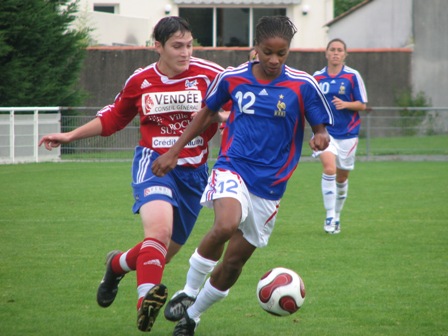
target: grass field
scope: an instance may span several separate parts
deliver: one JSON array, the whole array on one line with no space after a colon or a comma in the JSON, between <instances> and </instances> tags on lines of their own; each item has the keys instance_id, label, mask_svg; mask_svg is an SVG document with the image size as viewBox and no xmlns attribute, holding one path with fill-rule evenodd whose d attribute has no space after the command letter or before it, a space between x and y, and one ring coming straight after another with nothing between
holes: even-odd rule
<instances>
[{"instance_id":1,"label":"grass field","mask_svg":"<svg viewBox=\"0 0 448 336\"><path fill-rule=\"evenodd\" d=\"M372 138L368 140L364 137L360 137L357 152L358 158L372 156L423 156L427 157L433 155L448 156L448 135L418 136L384 137ZM71 144L64 146L67 152L72 154L62 154L62 160L124 160L131 161L133 154L133 145L128 149L116 149L107 148L104 143L103 146L94 150L85 143L86 147L81 149ZM218 154L220 139L218 135L212 142L211 158L216 158ZM304 141L302 152L304 158L309 158L312 152L308 145L308 141Z\"/></svg>"},{"instance_id":2,"label":"grass field","mask_svg":"<svg viewBox=\"0 0 448 336\"><path fill-rule=\"evenodd\" d=\"M288 187L269 246L256 252L227 299L213 306L203 317L195 335L227 335L231 336L272 335L342 336L377 335L448 335L448 162L359 162L350 179L349 197L343 213L341 234L332 236L323 233L324 212L320 192L320 163L306 162L300 164ZM136 328L136 304L135 273L129 274L123 279L116 302L108 309L99 308L95 300L96 290L104 271L104 257L110 249L127 249L143 238L140 220L131 211L130 163L47 163L0 166L0 243L2 254L0 261L0 335L142 335ZM264 272L275 266L289 267L297 271L305 282L307 293L304 305L298 313L289 317L273 317L260 309L255 296L256 282ZM183 285L190 255L212 222L212 212L204 208L191 238L179 255L167 266L164 281L172 294ZM174 325L160 315L150 335L171 335Z\"/></svg>"}]
</instances>

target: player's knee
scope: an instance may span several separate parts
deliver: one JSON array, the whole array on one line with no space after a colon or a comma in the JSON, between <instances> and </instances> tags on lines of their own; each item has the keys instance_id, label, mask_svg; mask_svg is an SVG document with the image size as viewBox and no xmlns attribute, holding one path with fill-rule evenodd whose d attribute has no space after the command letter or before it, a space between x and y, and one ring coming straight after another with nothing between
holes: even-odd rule
<instances>
[{"instance_id":1,"label":"player's knee","mask_svg":"<svg viewBox=\"0 0 448 336\"><path fill-rule=\"evenodd\" d=\"M223 243L228 241L230 239L237 228L236 224L229 223L227 224L224 222L215 221L214 227L213 228L210 234L212 239L219 243Z\"/></svg>"}]
</instances>

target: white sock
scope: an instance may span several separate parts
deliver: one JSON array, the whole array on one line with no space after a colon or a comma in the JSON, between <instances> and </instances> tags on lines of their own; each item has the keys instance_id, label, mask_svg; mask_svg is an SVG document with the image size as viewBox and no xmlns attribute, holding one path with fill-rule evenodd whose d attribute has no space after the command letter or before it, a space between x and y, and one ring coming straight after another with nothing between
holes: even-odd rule
<instances>
[{"instance_id":1,"label":"white sock","mask_svg":"<svg viewBox=\"0 0 448 336\"><path fill-rule=\"evenodd\" d=\"M148 291L152 289L155 285L150 283L144 283L137 287L137 290L138 298L144 297L148 292Z\"/></svg>"},{"instance_id":2,"label":"white sock","mask_svg":"<svg viewBox=\"0 0 448 336\"><path fill-rule=\"evenodd\" d=\"M213 270L217 263L217 261L210 260L200 256L196 249L189 261L190 265L189 272L188 270L184 291L188 296L195 297L198 295L200 289L209 273Z\"/></svg>"},{"instance_id":3,"label":"white sock","mask_svg":"<svg viewBox=\"0 0 448 336\"><path fill-rule=\"evenodd\" d=\"M340 214L343 208L348 192L348 180L347 180L343 183L336 183L337 193L335 211L336 211L335 216L335 221L339 221L340 219Z\"/></svg>"},{"instance_id":4,"label":"white sock","mask_svg":"<svg viewBox=\"0 0 448 336\"><path fill-rule=\"evenodd\" d=\"M196 299L195 303L187 309L188 316L196 321L198 321L202 313L206 311L210 306L224 298L229 294L229 290L221 291L213 287L210 282L210 277L205 283L203 288L200 292Z\"/></svg>"},{"instance_id":5,"label":"white sock","mask_svg":"<svg viewBox=\"0 0 448 336\"><path fill-rule=\"evenodd\" d=\"M321 186L322 190L323 199L324 207L326 211L326 218L335 218L336 192L336 174L332 175L322 174Z\"/></svg>"},{"instance_id":6,"label":"white sock","mask_svg":"<svg viewBox=\"0 0 448 336\"><path fill-rule=\"evenodd\" d=\"M129 272L133 270L128 266L128 265L126 261L127 253L128 255L129 250L128 250L121 255L119 259L120 267L124 270L122 271Z\"/></svg>"}]
</instances>

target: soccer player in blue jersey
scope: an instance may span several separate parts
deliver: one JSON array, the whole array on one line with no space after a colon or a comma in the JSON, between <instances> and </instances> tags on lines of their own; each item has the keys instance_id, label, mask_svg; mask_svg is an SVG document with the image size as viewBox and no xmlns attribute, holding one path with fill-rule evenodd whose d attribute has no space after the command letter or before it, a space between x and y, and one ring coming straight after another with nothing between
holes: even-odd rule
<instances>
[{"instance_id":1,"label":"soccer player in blue jersey","mask_svg":"<svg viewBox=\"0 0 448 336\"><path fill-rule=\"evenodd\" d=\"M328 61L328 65L313 75L318 82L321 89L330 103L335 120L334 125L327 128L331 139L327 149L322 152L314 152L314 157L319 156L323 166L323 170L321 184L324 206L326 210L326 218L324 224L324 229L327 233L334 234L341 233L340 215L347 196L349 172L354 169L356 151L358 143L358 136L361 122L359 112L366 109L367 93L363 80L359 72L345 65L345 60L347 56L347 50L345 42L340 39L333 39L328 44L326 50L326 57Z\"/></svg>"},{"instance_id":2,"label":"soccer player in blue jersey","mask_svg":"<svg viewBox=\"0 0 448 336\"><path fill-rule=\"evenodd\" d=\"M205 105L168 152L156 159L152 166L153 173L161 177L175 167L180 152L199 132L210 124L220 107L230 99L233 105L223 135L223 144L201 199L201 204L213 208L215 215L214 224L191 257L184 289L175 293L165 308L165 318L178 322L172 335L194 335L200 317L211 305L227 296L231 287L235 284L245 264L257 247L265 247L273 230L281 199L285 191L287 182L296 168L300 158L306 119L315 133L309 144L313 150L323 150L329 145L329 136L325 126L334 123L331 110L315 79L309 74L285 65L291 41L297 30L293 23L285 16L261 17L256 28L256 48L258 61L244 63L238 67L226 70L217 77L207 91Z\"/></svg>"}]
</instances>

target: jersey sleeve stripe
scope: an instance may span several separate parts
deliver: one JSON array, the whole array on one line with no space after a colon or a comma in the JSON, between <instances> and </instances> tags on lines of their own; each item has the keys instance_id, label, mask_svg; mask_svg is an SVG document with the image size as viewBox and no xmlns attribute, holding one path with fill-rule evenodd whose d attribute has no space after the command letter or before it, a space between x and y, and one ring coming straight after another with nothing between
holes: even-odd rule
<instances>
[{"instance_id":1,"label":"jersey sleeve stripe","mask_svg":"<svg viewBox=\"0 0 448 336\"><path fill-rule=\"evenodd\" d=\"M344 69L346 72L354 74L357 80L361 96L362 96L363 102L363 103L367 103L368 102L367 91L363 80L359 72L356 70L347 66L344 66Z\"/></svg>"},{"instance_id":2,"label":"jersey sleeve stripe","mask_svg":"<svg viewBox=\"0 0 448 336\"><path fill-rule=\"evenodd\" d=\"M225 70L224 69L222 66L221 66L213 62L204 60L199 58L191 57L190 62L190 64L193 64L201 68L209 69L210 70L219 73Z\"/></svg>"},{"instance_id":3,"label":"jersey sleeve stripe","mask_svg":"<svg viewBox=\"0 0 448 336\"><path fill-rule=\"evenodd\" d=\"M247 64L244 64L236 68L231 68L227 69L218 75L213 82L209 87L207 91L206 97L213 95L216 91L219 83L226 77L232 75L243 73L248 70L247 69Z\"/></svg>"},{"instance_id":4,"label":"jersey sleeve stripe","mask_svg":"<svg viewBox=\"0 0 448 336\"><path fill-rule=\"evenodd\" d=\"M312 76L305 72L297 71L292 71L290 67L286 67L286 75L292 78L305 81L311 84L318 94L326 108L326 111L328 115L329 119L331 125L335 124L334 123L333 115L331 111L331 108L322 91L321 91L317 82Z\"/></svg>"}]
</instances>

